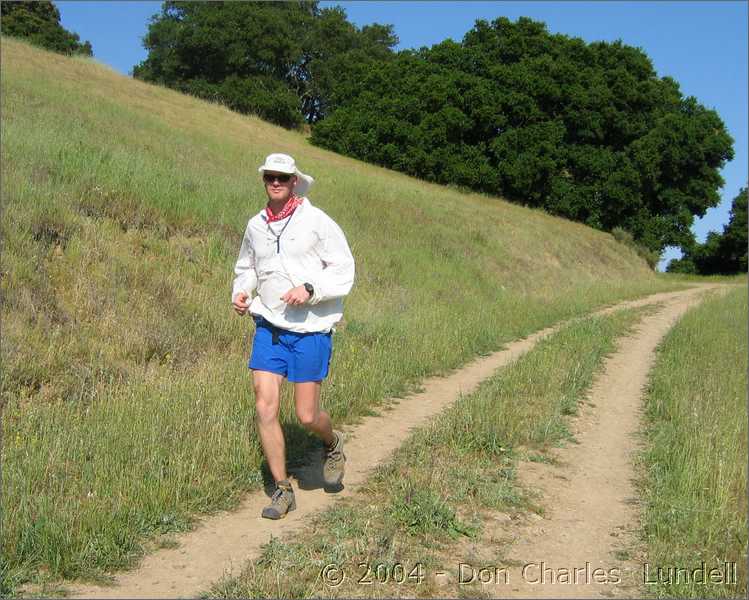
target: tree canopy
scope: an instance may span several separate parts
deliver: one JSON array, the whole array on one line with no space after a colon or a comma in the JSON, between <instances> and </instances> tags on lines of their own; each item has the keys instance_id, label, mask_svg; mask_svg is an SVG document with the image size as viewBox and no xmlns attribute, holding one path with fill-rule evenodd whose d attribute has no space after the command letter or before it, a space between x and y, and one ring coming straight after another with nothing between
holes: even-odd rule
<instances>
[{"instance_id":1,"label":"tree canopy","mask_svg":"<svg viewBox=\"0 0 749 600\"><path fill-rule=\"evenodd\" d=\"M297 127L305 121L314 123L330 111L329 90L337 69L346 56L363 54L372 58L389 53L397 41L389 26L373 25L359 29L348 21L341 8L319 9L317 2L303 0L295 2L164 2L161 12L152 18L144 44L150 55L132 71L134 76L202 97L222 102L234 110L254 114L284 127Z\"/></svg>"},{"instance_id":2,"label":"tree canopy","mask_svg":"<svg viewBox=\"0 0 749 600\"><path fill-rule=\"evenodd\" d=\"M667 271L699 274L706 275L747 273L747 249L749 242L747 231L747 190L745 186L733 200L728 224L724 226L722 234L715 232L709 232L703 245L695 243L682 248L683 254L681 259L672 260L667 267Z\"/></svg>"},{"instance_id":3,"label":"tree canopy","mask_svg":"<svg viewBox=\"0 0 749 600\"><path fill-rule=\"evenodd\" d=\"M401 52L391 60L371 63L352 79L343 74L331 96L338 99L336 110L313 128L312 142L336 151L440 183L451 183L494 194L606 230L619 226L631 232L638 242L659 252L666 246L687 244L694 239L690 229L694 217L719 203L720 167L733 157L732 140L717 113L700 105L693 97L684 98L673 78L658 78L645 52L619 42L586 44L583 40L548 33L544 24L522 17L516 23L502 17L490 23L478 20L460 44L449 39L428 49Z\"/></svg>"},{"instance_id":4,"label":"tree canopy","mask_svg":"<svg viewBox=\"0 0 749 600\"><path fill-rule=\"evenodd\" d=\"M6 35L24 38L34 44L52 51L68 54L79 54L92 56L92 47L89 41L81 43L78 35L64 29L60 23L60 12L52 2L40 0L25 2L14 2L4 1L0 3L0 13L2 17L2 32Z\"/></svg>"}]
</instances>

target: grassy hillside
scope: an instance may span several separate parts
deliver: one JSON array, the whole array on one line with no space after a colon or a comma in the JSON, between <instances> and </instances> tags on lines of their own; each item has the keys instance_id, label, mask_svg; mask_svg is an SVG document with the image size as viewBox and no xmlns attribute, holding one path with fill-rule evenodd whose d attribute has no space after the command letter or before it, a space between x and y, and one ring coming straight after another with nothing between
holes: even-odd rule
<instances>
[{"instance_id":1,"label":"grassy hillside","mask_svg":"<svg viewBox=\"0 0 749 600\"><path fill-rule=\"evenodd\" d=\"M246 363L252 332L250 320L237 317L229 306L232 270L247 219L266 203L256 169L268 152L288 152L318 181L308 196L343 226L356 259L357 279L336 337L331 375L323 389L324 403L338 422L352 422L391 395L403 394L426 375L444 371L543 326L613 301L677 286L674 280L655 276L634 252L604 233L499 200L432 185L311 147L303 136L177 93L126 78L88 59L63 57L6 38L2 39L2 310L3 542L5 592L42 572L54 577L96 576L104 570L126 566L145 551L144 539L189 527L192 514L232 505L243 491L261 485L260 450L253 428L254 406ZM314 441L295 424L286 395L282 411L293 461Z\"/></svg>"}]
</instances>

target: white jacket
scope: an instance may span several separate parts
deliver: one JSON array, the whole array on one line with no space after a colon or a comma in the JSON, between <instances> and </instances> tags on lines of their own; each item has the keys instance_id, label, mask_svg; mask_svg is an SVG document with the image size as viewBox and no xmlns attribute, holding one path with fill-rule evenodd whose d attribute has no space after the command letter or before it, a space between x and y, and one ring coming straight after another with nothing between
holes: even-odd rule
<instances>
[{"instance_id":1,"label":"white jacket","mask_svg":"<svg viewBox=\"0 0 749 600\"><path fill-rule=\"evenodd\" d=\"M316 207L305 197L290 217L268 224L265 208L249 220L234 271L236 276L233 283L232 301L242 290L251 296L253 291L258 290L249 307L250 314L260 315L278 327L295 332L328 332L341 319L343 310L342 298L349 293L354 281L354 260L342 230L326 213ZM291 289L309 282L314 287L314 295L304 304L295 306L286 304L280 298ZM276 237L280 233L278 244Z\"/></svg>"}]
</instances>

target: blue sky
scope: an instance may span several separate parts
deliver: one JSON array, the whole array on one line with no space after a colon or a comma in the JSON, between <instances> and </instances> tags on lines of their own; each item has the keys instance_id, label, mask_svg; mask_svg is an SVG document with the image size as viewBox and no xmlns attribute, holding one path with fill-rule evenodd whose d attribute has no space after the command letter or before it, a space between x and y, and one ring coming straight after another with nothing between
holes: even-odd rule
<instances>
[{"instance_id":1,"label":"blue sky","mask_svg":"<svg viewBox=\"0 0 749 600\"><path fill-rule=\"evenodd\" d=\"M718 111L734 140L735 158L721 171L726 183L721 192L722 202L695 223L693 230L701 242L710 230L721 231L728 218L731 202L742 186L746 185L749 159L747 132L748 86L747 2L743 0L705 2L672 0L623 2L614 1L584 2L561 1L467 2L398 1L321 2L321 6L342 5L351 21L360 26L375 22L393 25L400 42L398 49L430 46L447 38L460 41L478 18L492 20L503 15L515 21L521 15L545 22L552 33L561 33L588 41L621 39L626 44L642 48L651 59L659 76L670 76L680 82L682 94L695 96L701 104ZM92 43L95 58L126 75L147 55L141 43L151 16L160 10L161 2L133 1L127 2L57 1L63 26ZM672 250L665 253L663 263L680 253Z\"/></svg>"}]
</instances>

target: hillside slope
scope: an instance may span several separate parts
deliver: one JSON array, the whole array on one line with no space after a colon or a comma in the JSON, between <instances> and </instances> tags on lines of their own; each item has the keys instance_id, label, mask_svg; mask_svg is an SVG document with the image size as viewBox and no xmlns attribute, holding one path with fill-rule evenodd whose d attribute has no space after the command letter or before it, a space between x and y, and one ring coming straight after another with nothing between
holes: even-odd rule
<instances>
[{"instance_id":1,"label":"hillside slope","mask_svg":"<svg viewBox=\"0 0 749 600\"><path fill-rule=\"evenodd\" d=\"M342 225L356 259L357 279L336 337L331 376L322 391L325 405L337 421L353 421L389 397L403 393L428 374L443 372L541 327L609 302L676 287L677 283L655 276L635 253L600 231L487 197L432 185L311 147L302 136L206 102L121 76L89 59L65 57L2 38L2 359L4 532L5 590L36 575L41 567L54 576L79 577L126 565L144 551L144 538L188 527L192 514L234 504L242 491L260 486L262 474L246 361L251 337L250 320L235 317L229 303L232 270L247 219L266 203L256 168L271 151L289 152L316 181L308 196ZM293 461L314 441L298 427L286 402L282 411Z\"/></svg>"}]
</instances>

